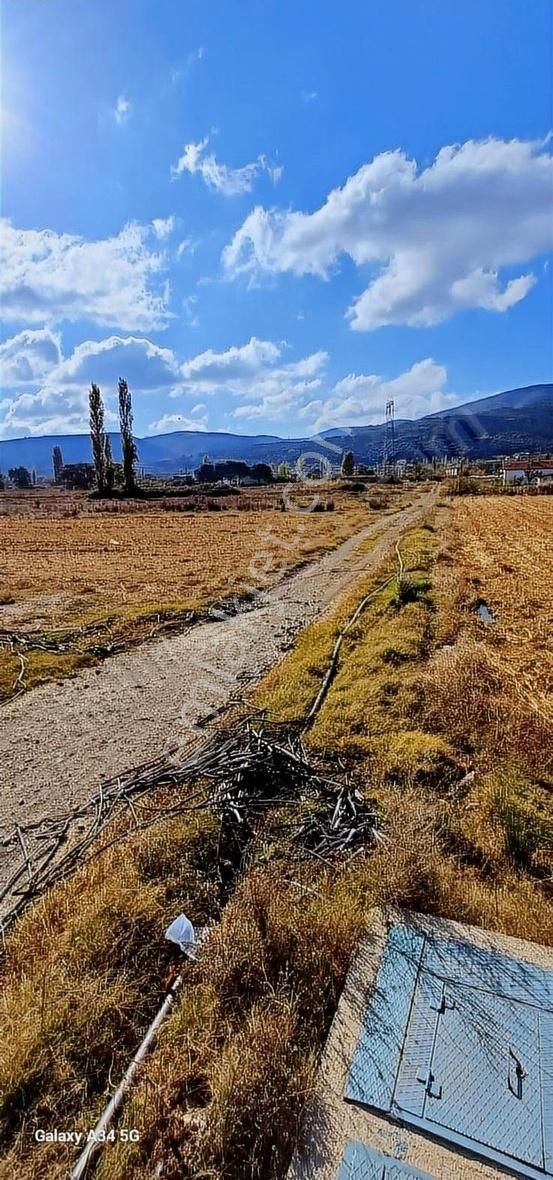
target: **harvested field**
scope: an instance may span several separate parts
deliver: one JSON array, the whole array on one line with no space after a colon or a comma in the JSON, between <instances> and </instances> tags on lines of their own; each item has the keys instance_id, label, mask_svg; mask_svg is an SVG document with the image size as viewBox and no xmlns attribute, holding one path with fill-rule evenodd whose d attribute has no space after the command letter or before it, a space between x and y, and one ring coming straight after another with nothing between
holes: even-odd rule
<instances>
[{"instance_id":1,"label":"harvested field","mask_svg":"<svg viewBox=\"0 0 553 1180\"><path fill-rule=\"evenodd\" d=\"M491 758L520 755L521 764L553 782L553 502L550 497L495 497L459 498L453 504L451 530L436 569L435 581L439 599L439 642L431 670L430 707L442 725L446 716L451 732L461 732L474 744L481 744L482 732Z\"/></svg>"},{"instance_id":2,"label":"harvested field","mask_svg":"<svg viewBox=\"0 0 553 1180\"><path fill-rule=\"evenodd\" d=\"M254 610L152 640L60 683L43 684L34 694L22 694L3 704L0 738L3 790L0 802L0 823L11 824L22 808L31 808L34 813L63 812L68 805L83 802L100 782L155 757L174 742L181 746L196 732L196 725L245 691L245 684L257 680L291 644L293 637L350 586L357 573L376 567L408 524L421 518L428 496L384 520L378 516L341 545L259 595ZM358 552L359 544L371 540L371 550Z\"/></svg>"},{"instance_id":3,"label":"harvested field","mask_svg":"<svg viewBox=\"0 0 553 1180\"><path fill-rule=\"evenodd\" d=\"M293 489L290 512L277 511L280 496L272 490L256 497L252 510L243 511L247 498L225 510L196 512L170 511L134 504L134 512L85 512L64 516L56 513L0 515L0 700L52 678L58 679L109 654L152 636L187 612L196 611L220 599L229 599L274 583L301 564L334 547L376 516L362 497L323 488L317 491L322 509L331 503L332 511L311 511L313 495ZM92 502L80 500L75 503L89 507Z\"/></svg>"},{"instance_id":4,"label":"harvested field","mask_svg":"<svg viewBox=\"0 0 553 1180\"><path fill-rule=\"evenodd\" d=\"M452 521L456 562L470 592L477 598L485 598L496 621L496 627L485 632L488 639L496 644L523 688L549 717L553 717L553 500L549 497L518 497L513 498L496 497L456 500Z\"/></svg>"}]
</instances>

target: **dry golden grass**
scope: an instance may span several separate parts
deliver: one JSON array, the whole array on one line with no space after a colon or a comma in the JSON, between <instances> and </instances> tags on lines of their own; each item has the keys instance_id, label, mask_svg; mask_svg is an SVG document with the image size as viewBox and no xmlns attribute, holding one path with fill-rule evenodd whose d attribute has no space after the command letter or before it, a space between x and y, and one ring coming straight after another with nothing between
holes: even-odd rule
<instances>
[{"instance_id":1,"label":"dry golden grass","mask_svg":"<svg viewBox=\"0 0 553 1180\"><path fill-rule=\"evenodd\" d=\"M507 497L491 496L454 501L452 529L447 551L437 563L434 579L439 607L439 647L425 676L428 716L432 726L447 729L460 745L472 750L485 746L492 761L507 754L533 775L553 781L553 502L548 498ZM487 603L497 621L487 625L480 621L476 607L481 599Z\"/></svg>"},{"instance_id":2,"label":"dry golden grass","mask_svg":"<svg viewBox=\"0 0 553 1180\"><path fill-rule=\"evenodd\" d=\"M214 930L175 1012L160 1038L159 1051L147 1064L142 1085L132 1094L126 1116L141 1132L140 1142L132 1150L116 1148L105 1155L99 1170L99 1180L138 1180L163 1163L163 1175L265 1180L283 1176L299 1124L303 1103L313 1079L316 1050L329 1025L363 920L361 893L353 878L312 870L307 893L297 886L291 865L251 871L225 910L220 926Z\"/></svg>"},{"instance_id":3,"label":"dry golden grass","mask_svg":"<svg viewBox=\"0 0 553 1180\"><path fill-rule=\"evenodd\" d=\"M287 561L292 565L338 543L372 515L355 497L341 496L335 513L281 513L269 510L251 513L234 510L196 514L149 512L107 516L80 516L68 519L0 518L1 585L17 603L25 603L24 617L35 620L37 612L51 627L62 626L93 612L108 613L118 602L130 607L182 605L194 606L229 590L229 586L257 585L263 576L276 576ZM256 559L266 557L266 566Z\"/></svg>"},{"instance_id":4,"label":"dry golden grass","mask_svg":"<svg viewBox=\"0 0 553 1180\"><path fill-rule=\"evenodd\" d=\"M348 597L330 615L303 631L293 651L267 675L256 694L256 703L281 721L305 715L317 692L336 639L358 602L371 591L377 591L342 645L337 674L307 739L310 745L324 752L360 759L364 768L356 770L376 788L395 783L409 786L416 782L447 784L463 772L446 738L417 729L416 682L421 663L431 643L434 620L433 600L429 591L428 573L437 541L432 528L411 528L401 540L401 551L405 566L402 601L395 581L379 589L397 565L392 557L368 578L358 579Z\"/></svg>"},{"instance_id":5,"label":"dry golden grass","mask_svg":"<svg viewBox=\"0 0 553 1180\"><path fill-rule=\"evenodd\" d=\"M90 862L69 881L51 891L25 915L8 941L0 978L0 1023L4 1034L0 1042L0 1141L5 1153L2 1163L6 1175L64 1177L74 1149L32 1143L35 1127L68 1126L88 1130L101 1112L110 1078L119 1076L160 1002L162 979L168 961L160 933L182 907L196 923L203 923L218 911L218 891L213 871L219 828L210 816L168 820L155 829L127 838L122 856L118 845Z\"/></svg>"},{"instance_id":6,"label":"dry golden grass","mask_svg":"<svg viewBox=\"0 0 553 1180\"><path fill-rule=\"evenodd\" d=\"M197 513L151 511L151 507L126 514L87 514L68 517L0 516L0 585L7 601L0 608L0 628L17 632L32 630L62 636L64 631L96 623L107 624L99 635L72 642L69 652L28 651L24 683L28 688L54 677L63 677L95 659L90 649L93 644L117 641L124 645L144 639L156 629L155 612L175 612L200 608L223 597L230 597L276 582L283 574L335 546L377 517L359 497L340 492L333 496L334 512L297 511L279 512L269 507L256 511L229 510ZM0 699L11 694L20 666L17 656L5 646L0 648ZM312 495L295 492L294 505L306 508L314 501Z\"/></svg>"}]
</instances>

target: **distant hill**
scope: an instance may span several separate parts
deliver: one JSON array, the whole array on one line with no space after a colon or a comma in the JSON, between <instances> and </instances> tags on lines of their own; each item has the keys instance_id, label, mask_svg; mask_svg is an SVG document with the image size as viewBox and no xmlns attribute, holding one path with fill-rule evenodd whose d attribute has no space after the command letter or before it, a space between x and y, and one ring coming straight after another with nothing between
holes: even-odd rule
<instances>
[{"instance_id":1,"label":"distant hill","mask_svg":"<svg viewBox=\"0 0 553 1180\"><path fill-rule=\"evenodd\" d=\"M463 453L470 457L485 458L528 450L553 451L553 384L541 384L510 390L414 420L400 419L395 422L395 457L413 460ZM151 473L168 474L197 467L207 453L212 459L241 459L247 462L293 462L306 452L318 452L338 461L341 451L352 449L358 462L374 464L382 460L385 446L385 423L374 426L334 428L323 433L332 449L310 439L286 439L270 435L239 435L218 432L182 431L137 439L141 467ZM43 476L52 474L52 447L60 445L65 463L90 462L90 444L88 435L57 435L0 440L0 471L5 473L11 467L23 465ZM119 435L111 434L115 460L120 457Z\"/></svg>"}]
</instances>

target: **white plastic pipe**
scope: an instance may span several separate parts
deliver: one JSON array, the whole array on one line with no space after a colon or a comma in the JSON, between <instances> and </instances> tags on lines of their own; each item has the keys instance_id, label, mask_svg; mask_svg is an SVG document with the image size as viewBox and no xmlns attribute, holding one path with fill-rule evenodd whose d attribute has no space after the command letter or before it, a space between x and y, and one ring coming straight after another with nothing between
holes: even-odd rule
<instances>
[{"instance_id":1,"label":"white plastic pipe","mask_svg":"<svg viewBox=\"0 0 553 1180\"><path fill-rule=\"evenodd\" d=\"M89 1165L105 1144L100 1136L108 1130L115 1116L122 1104L136 1072L152 1047L159 1029L167 1017L174 1002L176 994L181 986L183 977L179 975L175 979L161 1006L149 1027L143 1040L128 1067L119 1085L90 1136L85 1148L79 1157L70 1175L70 1180L81 1180L86 1175Z\"/></svg>"}]
</instances>

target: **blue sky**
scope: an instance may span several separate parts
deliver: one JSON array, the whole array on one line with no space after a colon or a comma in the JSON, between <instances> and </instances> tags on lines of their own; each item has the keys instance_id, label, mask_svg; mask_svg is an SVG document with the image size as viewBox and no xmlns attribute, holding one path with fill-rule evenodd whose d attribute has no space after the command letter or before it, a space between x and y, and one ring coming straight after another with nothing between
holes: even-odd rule
<instances>
[{"instance_id":1,"label":"blue sky","mask_svg":"<svg viewBox=\"0 0 553 1180\"><path fill-rule=\"evenodd\" d=\"M551 379L552 271L552 10L549 0L407 0L263 0L162 0L100 0L76 6L72 0L4 0L2 20L2 244L0 437L86 430L87 384L100 382L113 426L117 377L126 375L133 391L137 433L189 428L303 436L333 426L379 421L390 396L399 415L412 417L502 389Z\"/></svg>"}]
</instances>

